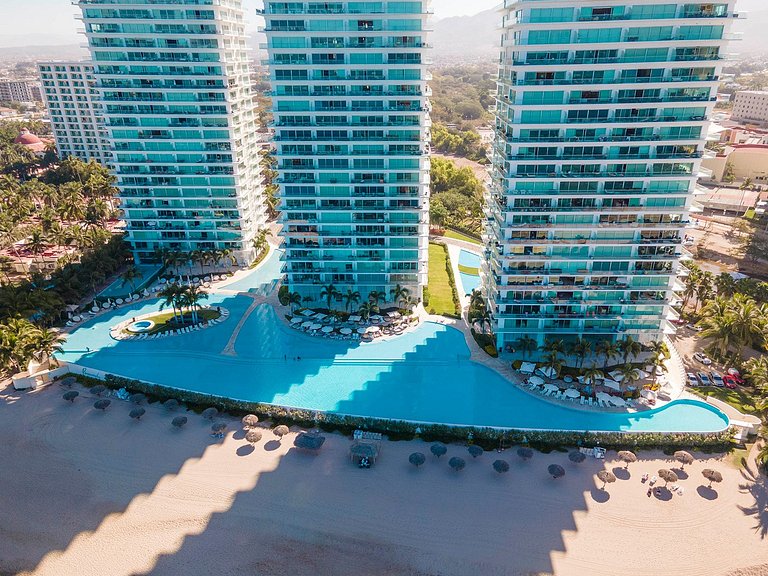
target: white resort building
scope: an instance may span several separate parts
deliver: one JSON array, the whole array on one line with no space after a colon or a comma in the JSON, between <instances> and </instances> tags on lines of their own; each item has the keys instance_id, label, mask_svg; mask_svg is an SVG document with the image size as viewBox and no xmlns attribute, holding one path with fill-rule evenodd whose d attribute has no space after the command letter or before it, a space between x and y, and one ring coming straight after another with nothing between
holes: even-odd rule
<instances>
[{"instance_id":1,"label":"white resort building","mask_svg":"<svg viewBox=\"0 0 768 576\"><path fill-rule=\"evenodd\" d=\"M95 82L92 62L42 62L38 63L43 98L47 108L58 153L60 157L74 156L84 161L95 160L106 165L110 165L111 159L108 137L104 123L102 108Z\"/></svg>"},{"instance_id":2,"label":"white resort building","mask_svg":"<svg viewBox=\"0 0 768 576\"><path fill-rule=\"evenodd\" d=\"M80 7L108 132L129 241L139 262L156 260L159 250L183 251L202 250L231 250L241 263L249 262L254 256L253 237L266 220L258 153L259 147L254 99L251 86L244 17L240 0L132 0L120 3L113 0L75 0Z\"/></svg>"},{"instance_id":3,"label":"white resort building","mask_svg":"<svg viewBox=\"0 0 768 576\"><path fill-rule=\"evenodd\" d=\"M708 2L641 0L570 1L546 0L505 1L503 5L503 34L498 86L492 180L487 209L485 283L491 304L499 350L513 351L520 339L531 337L541 346L547 339L613 341L630 336L643 342L658 341L667 329L684 251L681 245L713 107L730 23L734 17L734 1Z\"/></svg>"},{"instance_id":4,"label":"white resort building","mask_svg":"<svg viewBox=\"0 0 768 576\"><path fill-rule=\"evenodd\" d=\"M364 301L370 292L384 293L391 301L391 291L398 283L418 299L427 280L430 117L427 63L428 1L390 1L356 2L346 0L333 2L265 2L264 16L271 79L283 230L284 266L289 289L317 300L326 285L333 284L340 292L359 291Z\"/></svg>"}]
</instances>

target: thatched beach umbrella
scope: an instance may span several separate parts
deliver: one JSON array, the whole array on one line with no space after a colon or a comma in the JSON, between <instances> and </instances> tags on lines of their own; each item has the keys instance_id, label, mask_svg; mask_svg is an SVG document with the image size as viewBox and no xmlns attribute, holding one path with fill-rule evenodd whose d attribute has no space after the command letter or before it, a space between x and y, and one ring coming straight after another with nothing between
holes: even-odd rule
<instances>
[{"instance_id":1,"label":"thatched beach umbrella","mask_svg":"<svg viewBox=\"0 0 768 576\"><path fill-rule=\"evenodd\" d=\"M505 473L509 471L510 467L508 462L504 460L499 460L494 461L492 465L494 470L498 473Z\"/></svg>"},{"instance_id":2,"label":"thatched beach umbrella","mask_svg":"<svg viewBox=\"0 0 768 576\"><path fill-rule=\"evenodd\" d=\"M586 456L582 453L578 451L573 451L569 453L568 457L570 461L576 464L579 464L583 462L586 458Z\"/></svg>"},{"instance_id":3,"label":"thatched beach umbrella","mask_svg":"<svg viewBox=\"0 0 768 576\"><path fill-rule=\"evenodd\" d=\"M718 483L722 482L723 478L721 472L711 469L703 469L702 474L709 482L709 487L711 488L713 482Z\"/></svg>"},{"instance_id":4,"label":"thatched beach umbrella","mask_svg":"<svg viewBox=\"0 0 768 576\"><path fill-rule=\"evenodd\" d=\"M425 463L426 459L425 454L418 452L413 452L409 457L409 462L417 468Z\"/></svg>"},{"instance_id":5,"label":"thatched beach umbrella","mask_svg":"<svg viewBox=\"0 0 768 576\"><path fill-rule=\"evenodd\" d=\"M104 411L111 403L111 401L107 399L101 399L96 401L93 405L95 409Z\"/></svg>"},{"instance_id":6,"label":"thatched beach umbrella","mask_svg":"<svg viewBox=\"0 0 768 576\"><path fill-rule=\"evenodd\" d=\"M69 390L63 394L63 399L66 401L73 402L75 398L79 397L79 392L75 390Z\"/></svg>"},{"instance_id":7,"label":"thatched beach umbrella","mask_svg":"<svg viewBox=\"0 0 768 576\"><path fill-rule=\"evenodd\" d=\"M519 457L526 461L530 460L533 457L534 453L532 449L524 447L520 447L522 448L518 448L517 453Z\"/></svg>"},{"instance_id":8,"label":"thatched beach umbrella","mask_svg":"<svg viewBox=\"0 0 768 576\"><path fill-rule=\"evenodd\" d=\"M288 434L290 430L289 430L288 426L284 425L277 425L273 430L274 435L278 437L281 441L284 436Z\"/></svg>"},{"instance_id":9,"label":"thatched beach umbrella","mask_svg":"<svg viewBox=\"0 0 768 576\"><path fill-rule=\"evenodd\" d=\"M470 455L474 458L476 458L480 456L484 453L484 451L480 446L472 444L473 445L468 446L468 451Z\"/></svg>"},{"instance_id":10,"label":"thatched beach umbrella","mask_svg":"<svg viewBox=\"0 0 768 576\"><path fill-rule=\"evenodd\" d=\"M616 481L616 477L611 471L607 470L600 470L597 474L598 479L602 481L604 486L602 488L604 491L607 483L612 483Z\"/></svg>"},{"instance_id":11,"label":"thatched beach umbrella","mask_svg":"<svg viewBox=\"0 0 768 576\"><path fill-rule=\"evenodd\" d=\"M248 429L256 427L259 421L258 417L253 414L248 414L242 418L241 423L243 428Z\"/></svg>"},{"instance_id":12,"label":"thatched beach umbrella","mask_svg":"<svg viewBox=\"0 0 768 576\"><path fill-rule=\"evenodd\" d=\"M173 418L172 422L171 422L174 427L179 429L183 427L187 422L188 421L187 417L183 416L178 416L174 418Z\"/></svg>"},{"instance_id":13,"label":"thatched beach umbrella","mask_svg":"<svg viewBox=\"0 0 768 576\"><path fill-rule=\"evenodd\" d=\"M179 407L179 403L177 400L173 399L169 399L164 402L163 401L163 406L169 411L173 411L177 409Z\"/></svg>"},{"instance_id":14,"label":"thatched beach umbrella","mask_svg":"<svg viewBox=\"0 0 768 576\"><path fill-rule=\"evenodd\" d=\"M624 450L618 452L619 459L625 463L625 469L628 468L628 465L637 461L637 457L632 451Z\"/></svg>"},{"instance_id":15,"label":"thatched beach umbrella","mask_svg":"<svg viewBox=\"0 0 768 576\"><path fill-rule=\"evenodd\" d=\"M294 440L294 447L301 449L315 451L319 450L323 445L326 439L325 437L317 433L300 433Z\"/></svg>"},{"instance_id":16,"label":"thatched beach umbrella","mask_svg":"<svg viewBox=\"0 0 768 576\"><path fill-rule=\"evenodd\" d=\"M666 469L662 469L657 472L660 478L665 481L665 486L671 482L678 482L678 476L674 471Z\"/></svg>"},{"instance_id":17,"label":"thatched beach umbrella","mask_svg":"<svg viewBox=\"0 0 768 576\"><path fill-rule=\"evenodd\" d=\"M77 383L77 381L75 377L71 376L68 376L61 380L61 385L66 387L70 387Z\"/></svg>"},{"instance_id":18,"label":"thatched beach umbrella","mask_svg":"<svg viewBox=\"0 0 768 576\"><path fill-rule=\"evenodd\" d=\"M106 391L106 387L103 385L99 384L92 387L91 387L90 391L91 393L96 395L100 395Z\"/></svg>"},{"instance_id":19,"label":"thatched beach umbrella","mask_svg":"<svg viewBox=\"0 0 768 576\"><path fill-rule=\"evenodd\" d=\"M227 425L225 422L216 422L212 424L211 429L215 434L219 434L224 432L225 429L226 431Z\"/></svg>"},{"instance_id":20,"label":"thatched beach umbrella","mask_svg":"<svg viewBox=\"0 0 768 576\"><path fill-rule=\"evenodd\" d=\"M129 401L136 404L140 404L145 401L147 399L145 395L141 393L137 393L130 395L128 398Z\"/></svg>"},{"instance_id":21,"label":"thatched beach umbrella","mask_svg":"<svg viewBox=\"0 0 768 576\"><path fill-rule=\"evenodd\" d=\"M548 465L548 472L554 479L558 479L565 476L565 469L561 466L556 464Z\"/></svg>"},{"instance_id":22,"label":"thatched beach umbrella","mask_svg":"<svg viewBox=\"0 0 768 576\"><path fill-rule=\"evenodd\" d=\"M262 438L262 434L261 430L254 429L248 431L245 436L245 440L250 444L255 444L259 442Z\"/></svg>"},{"instance_id":23,"label":"thatched beach umbrella","mask_svg":"<svg viewBox=\"0 0 768 576\"><path fill-rule=\"evenodd\" d=\"M202 411L201 416L206 419L212 420L214 418L218 415L218 411L215 407L210 407Z\"/></svg>"},{"instance_id":24,"label":"thatched beach umbrella","mask_svg":"<svg viewBox=\"0 0 768 576\"><path fill-rule=\"evenodd\" d=\"M140 420L140 419L145 413L145 409L140 407L139 407L132 409L129 413L129 417L136 420Z\"/></svg>"},{"instance_id":25,"label":"thatched beach umbrella","mask_svg":"<svg viewBox=\"0 0 768 576\"><path fill-rule=\"evenodd\" d=\"M674 453L674 459L681 463L681 469L683 469L686 464L690 464L694 462L694 458L689 452L683 451L678 451Z\"/></svg>"},{"instance_id":26,"label":"thatched beach umbrella","mask_svg":"<svg viewBox=\"0 0 768 576\"><path fill-rule=\"evenodd\" d=\"M447 448L443 443L438 442L431 445L430 450L433 455L439 458L447 453Z\"/></svg>"},{"instance_id":27,"label":"thatched beach umbrella","mask_svg":"<svg viewBox=\"0 0 768 576\"><path fill-rule=\"evenodd\" d=\"M452 457L449 461L449 466L457 472L462 470L466 467L466 462L462 458L458 457Z\"/></svg>"}]
</instances>

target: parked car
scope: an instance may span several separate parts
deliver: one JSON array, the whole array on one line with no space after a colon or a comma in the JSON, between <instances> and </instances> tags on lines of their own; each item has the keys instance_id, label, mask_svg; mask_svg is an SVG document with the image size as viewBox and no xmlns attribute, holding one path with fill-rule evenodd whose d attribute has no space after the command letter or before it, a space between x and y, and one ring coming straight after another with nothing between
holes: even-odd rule
<instances>
[{"instance_id":1,"label":"parked car","mask_svg":"<svg viewBox=\"0 0 768 576\"><path fill-rule=\"evenodd\" d=\"M702 386L708 386L712 385L712 382L709 376L704 372L699 372L698 371L697 376Z\"/></svg>"},{"instance_id":2,"label":"parked car","mask_svg":"<svg viewBox=\"0 0 768 576\"><path fill-rule=\"evenodd\" d=\"M699 386L699 382L695 374L691 372L687 372L687 382L688 386L695 387Z\"/></svg>"},{"instance_id":3,"label":"parked car","mask_svg":"<svg viewBox=\"0 0 768 576\"><path fill-rule=\"evenodd\" d=\"M710 375L714 386L720 387L724 387L724 382L723 378L718 372L714 371L712 371Z\"/></svg>"},{"instance_id":4,"label":"parked car","mask_svg":"<svg viewBox=\"0 0 768 576\"><path fill-rule=\"evenodd\" d=\"M701 332L702 330L702 328L690 323L685 326L689 329L697 332Z\"/></svg>"},{"instance_id":5,"label":"parked car","mask_svg":"<svg viewBox=\"0 0 768 576\"><path fill-rule=\"evenodd\" d=\"M733 378L739 385L744 384L744 381L740 374L738 370L734 368L730 368L728 369L727 370L727 374L733 377Z\"/></svg>"},{"instance_id":6,"label":"parked car","mask_svg":"<svg viewBox=\"0 0 768 576\"><path fill-rule=\"evenodd\" d=\"M725 375L723 378L724 386L730 389L736 389L738 385L737 381L735 379L732 375Z\"/></svg>"},{"instance_id":7,"label":"parked car","mask_svg":"<svg viewBox=\"0 0 768 576\"><path fill-rule=\"evenodd\" d=\"M694 352L693 358L699 362L707 366L711 365L712 361L704 354L700 352L696 352L695 354Z\"/></svg>"}]
</instances>

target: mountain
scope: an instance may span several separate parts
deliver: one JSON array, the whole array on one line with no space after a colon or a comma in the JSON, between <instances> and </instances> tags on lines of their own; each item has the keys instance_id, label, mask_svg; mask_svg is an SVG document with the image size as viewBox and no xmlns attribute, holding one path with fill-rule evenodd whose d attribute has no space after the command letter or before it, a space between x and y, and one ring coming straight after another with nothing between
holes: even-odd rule
<instances>
[{"instance_id":1,"label":"mountain","mask_svg":"<svg viewBox=\"0 0 768 576\"><path fill-rule=\"evenodd\" d=\"M431 38L434 47L433 56L436 63L446 62L458 58L465 60L490 62L495 60L498 56L501 33L499 29L500 21L500 14L493 9L484 11L472 16L466 16L447 18L435 21L433 25L434 31Z\"/></svg>"}]
</instances>

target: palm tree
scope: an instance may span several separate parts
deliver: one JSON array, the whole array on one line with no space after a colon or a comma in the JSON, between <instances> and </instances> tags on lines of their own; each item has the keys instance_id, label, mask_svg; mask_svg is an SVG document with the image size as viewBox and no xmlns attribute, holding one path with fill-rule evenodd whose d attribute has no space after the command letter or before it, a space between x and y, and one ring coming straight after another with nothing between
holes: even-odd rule
<instances>
[{"instance_id":1,"label":"palm tree","mask_svg":"<svg viewBox=\"0 0 768 576\"><path fill-rule=\"evenodd\" d=\"M586 370L584 372L583 376L584 380L588 385L593 386L597 380L604 378L604 374L601 370L597 368L595 364L592 364L592 366Z\"/></svg>"},{"instance_id":2,"label":"palm tree","mask_svg":"<svg viewBox=\"0 0 768 576\"><path fill-rule=\"evenodd\" d=\"M493 318L491 312L487 310L483 310L480 315L478 319L480 323L483 333L485 333L485 328L487 324L488 330L491 333L493 325Z\"/></svg>"},{"instance_id":3,"label":"palm tree","mask_svg":"<svg viewBox=\"0 0 768 576\"><path fill-rule=\"evenodd\" d=\"M60 334L46 328L40 328L31 337L31 341L30 345L36 350L34 357L42 364L47 359L52 365L58 365L54 355L56 353L62 353L63 349L61 345L63 339Z\"/></svg>"},{"instance_id":4,"label":"palm tree","mask_svg":"<svg viewBox=\"0 0 768 576\"><path fill-rule=\"evenodd\" d=\"M619 342L619 346L622 352L623 358L625 363L628 362L629 356L636 357L642 350L642 345L637 341L630 335L627 335L623 340Z\"/></svg>"},{"instance_id":5,"label":"palm tree","mask_svg":"<svg viewBox=\"0 0 768 576\"><path fill-rule=\"evenodd\" d=\"M190 275L192 274L192 264L200 264L201 275L205 274L204 273L204 263L206 259L206 251L201 249L196 249L189 252L188 256Z\"/></svg>"},{"instance_id":6,"label":"palm tree","mask_svg":"<svg viewBox=\"0 0 768 576\"><path fill-rule=\"evenodd\" d=\"M294 310L294 306L300 306L302 302L302 298L299 292L290 292L288 298L288 303L290 306L292 311Z\"/></svg>"},{"instance_id":7,"label":"palm tree","mask_svg":"<svg viewBox=\"0 0 768 576\"><path fill-rule=\"evenodd\" d=\"M384 292L376 291L371 291L368 296L370 302L378 308L379 302L386 302L386 296Z\"/></svg>"},{"instance_id":8,"label":"palm tree","mask_svg":"<svg viewBox=\"0 0 768 576\"><path fill-rule=\"evenodd\" d=\"M370 302L365 302L359 307L358 311L360 315L364 320L368 320L372 314L379 312L379 308L375 303L368 301Z\"/></svg>"},{"instance_id":9,"label":"palm tree","mask_svg":"<svg viewBox=\"0 0 768 576\"><path fill-rule=\"evenodd\" d=\"M34 227L31 231L27 240L26 244L35 256L39 258L44 249L48 246L48 240L46 235L41 227Z\"/></svg>"},{"instance_id":10,"label":"palm tree","mask_svg":"<svg viewBox=\"0 0 768 576\"><path fill-rule=\"evenodd\" d=\"M741 346L752 345L758 337L762 336L762 324L761 319L765 318L764 311L753 299L741 294L739 294L733 297L731 308L732 319L734 328L734 335Z\"/></svg>"},{"instance_id":11,"label":"palm tree","mask_svg":"<svg viewBox=\"0 0 768 576\"><path fill-rule=\"evenodd\" d=\"M538 346L537 340L527 335L526 335L519 338L515 343L515 348L523 353L523 357L528 357L531 353L537 350Z\"/></svg>"},{"instance_id":12,"label":"palm tree","mask_svg":"<svg viewBox=\"0 0 768 576\"><path fill-rule=\"evenodd\" d=\"M326 299L327 308L330 312L332 310L331 306L332 300L341 296L341 292L332 283L323 287L319 296Z\"/></svg>"},{"instance_id":13,"label":"palm tree","mask_svg":"<svg viewBox=\"0 0 768 576\"><path fill-rule=\"evenodd\" d=\"M735 279L728 273L724 272L715 278L715 287L719 296L730 297L737 291L737 285Z\"/></svg>"},{"instance_id":14,"label":"palm tree","mask_svg":"<svg viewBox=\"0 0 768 576\"><path fill-rule=\"evenodd\" d=\"M633 383L639 379L639 370L629 363L626 364L618 368L618 372L623 376L622 380L623 384L628 387L632 385Z\"/></svg>"},{"instance_id":15,"label":"palm tree","mask_svg":"<svg viewBox=\"0 0 768 576\"><path fill-rule=\"evenodd\" d=\"M127 284L130 284L131 292L135 292L135 281L144 277L141 272L136 266L131 266L123 272L120 277L122 281L121 287L123 287Z\"/></svg>"},{"instance_id":16,"label":"palm tree","mask_svg":"<svg viewBox=\"0 0 768 576\"><path fill-rule=\"evenodd\" d=\"M183 289L175 284L166 285L157 295L164 301L160 304L160 311L169 306L172 307L174 321L177 317L176 311L180 296Z\"/></svg>"},{"instance_id":17,"label":"palm tree","mask_svg":"<svg viewBox=\"0 0 768 576\"><path fill-rule=\"evenodd\" d=\"M694 307L694 312L697 312L699 306L705 304L714 295L715 276L710 272L706 271L701 274L699 281L696 287L696 303Z\"/></svg>"},{"instance_id":18,"label":"palm tree","mask_svg":"<svg viewBox=\"0 0 768 576\"><path fill-rule=\"evenodd\" d=\"M360 294L358 291L354 291L350 289L348 289L346 294L342 295L345 301L345 311L349 312L350 308L352 304L356 304L360 302Z\"/></svg>"},{"instance_id":19,"label":"palm tree","mask_svg":"<svg viewBox=\"0 0 768 576\"><path fill-rule=\"evenodd\" d=\"M181 295L181 302L186 306L192 310L192 318L193 324L197 324L199 320L197 312L199 302L208 298L208 294L197 285L191 285L184 289Z\"/></svg>"},{"instance_id":20,"label":"palm tree","mask_svg":"<svg viewBox=\"0 0 768 576\"><path fill-rule=\"evenodd\" d=\"M655 341L648 344L648 348L652 353L653 365L661 365L666 360L670 358L669 350L666 344L662 341Z\"/></svg>"},{"instance_id":21,"label":"palm tree","mask_svg":"<svg viewBox=\"0 0 768 576\"><path fill-rule=\"evenodd\" d=\"M552 340L547 339L542 347L544 351L555 354L555 355L564 353L565 348L564 341L560 339L556 339Z\"/></svg>"},{"instance_id":22,"label":"palm tree","mask_svg":"<svg viewBox=\"0 0 768 576\"><path fill-rule=\"evenodd\" d=\"M579 338L570 345L570 352L579 359L578 368L581 369L586 359L592 352L592 344L590 341L583 338Z\"/></svg>"},{"instance_id":23,"label":"palm tree","mask_svg":"<svg viewBox=\"0 0 768 576\"><path fill-rule=\"evenodd\" d=\"M691 263L688 267L688 274L685 278L684 282L684 286L682 308L685 309L690 299L697 294L698 287L701 276L701 270L695 263Z\"/></svg>"},{"instance_id":24,"label":"palm tree","mask_svg":"<svg viewBox=\"0 0 768 576\"><path fill-rule=\"evenodd\" d=\"M555 378L559 377L562 370L564 366L564 362L559 356L558 352L552 351L546 355L543 363L544 367L552 369L555 373Z\"/></svg>"},{"instance_id":25,"label":"palm tree","mask_svg":"<svg viewBox=\"0 0 768 576\"><path fill-rule=\"evenodd\" d=\"M470 308L481 307L485 307L485 301L481 291L476 289L472 291L470 298Z\"/></svg>"},{"instance_id":26,"label":"palm tree","mask_svg":"<svg viewBox=\"0 0 768 576\"><path fill-rule=\"evenodd\" d=\"M393 302L398 303L402 302L406 298L410 295L410 290L401 286L402 285L398 284L389 291Z\"/></svg>"},{"instance_id":27,"label":"palm tree","mask_svg":"<svg viewBox=\"0 0 768 576\"><path fill-rule=\"evenodd\" d=\"M267 228L263 228L258 231L256 235L252 241L252 245L256 253L257 257L267 248L269 244L267 238L271 236L271 231Z\"/></svg>"},{"instance_id":28,"label":"palm tree","mask_svg":"<svg viewBox=\"0 0 768 576\"><path fill-rule=\"evenodd\" d=\"M598 354L605 356L605 365L607 366L613 359L621 356L621 352L618 343L614 341L610 340L602 340L598 345Z\"/></svg>"}]
</instances>

